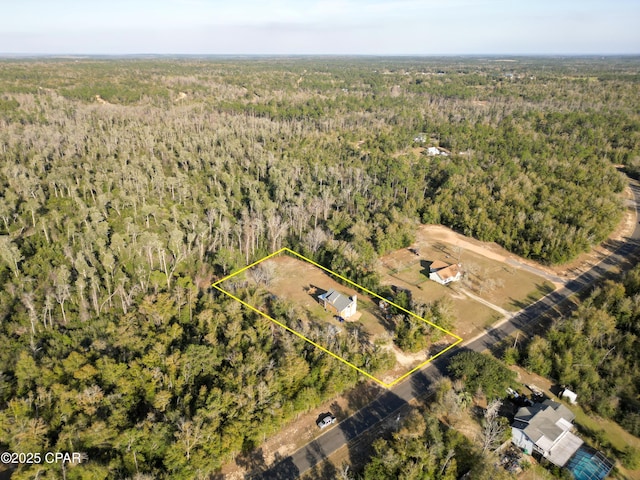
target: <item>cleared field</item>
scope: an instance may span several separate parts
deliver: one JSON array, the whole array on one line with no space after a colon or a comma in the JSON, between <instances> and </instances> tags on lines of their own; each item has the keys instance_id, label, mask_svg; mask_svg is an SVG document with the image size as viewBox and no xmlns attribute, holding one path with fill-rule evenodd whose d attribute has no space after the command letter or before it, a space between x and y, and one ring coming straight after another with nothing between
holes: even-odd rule
<instances>
[{"instance_id":1,"label":"cleared field","mask_svg":"<svg viewBox=\"0 0 640 480\"><path fill-rule=\"evenodd\" d=\"M450 302L456 321L454 331L464 338L471 338L499 319L501 314L487 306L480 303L457 291L455 284L451 286L444 286L430 280L423 274L418 272L418 268L412 268L416 277L420 275L420 283L407 281L412 276L400 274L410 269L406 269L396 274L385 274L384 270L380 270L383 285L392 285L411 290L413 299L425 303L431 303L444 298Z\"/></svg>"},{"instance_id":2,"label":"cleared field","mask_svg":"<svg viewBox=\"0 0 640 480\"><path fill-rule=\"evenodd\" d=\"M451 302L457 321L454 328L456 333L466 338L474 336L502 317L505 311L516 311L532 303L556 288L545 278L508 261L497 246L483 244L463 237L441 226L423 226L418 229L415 242L407 249L398 250L381 258L378 271L384 285L394 285L409 289L415 299L424 302L431 302L445 298ZM444 286L428 279L429 266L432 261L440 261L451 264L459 263L463 274L463 280ZM466 293L477 296L486 301L481 304Z\"/></svg>"},{"instance_id":3,"label":"cleared field","mask_svg":"<svg viewBox=\"0 0 640 480\"><path fill-rule=\"evenodd\" d=\"M346 284L333 274L284 248L286 252L271 256L250 269L223 281L223 290L251 287L263 293L254 296L251 306L266 315L272 315L273 305L269 302L286 301L288 310L277 318L297 335L309 340L352 366L351 361L345 359L355 352L357 357L367 356L379 361L376 376L369 372L366 363L354 367L386 386L447 348L458 340L454 334L433 340L429 346L415 353L400 350L393 340L399 325L380 304L380 300L356 285ZM539 266L524 263L516 257L510 256L497 246L469 239L441 226L420 226L416 233L416 240L410 248L398 250L381 258L378 269L382 285L407 290L415 302L426 304L437 302L452 320L451 330L463 338L473 338L507 315L528 305L555 289L553 273ZM345 321L323 307L318 297L332 289L347 297L357 295L357 313ZM459 265L464 278L445 286L429 280L429 266L435 261ZM423 322L418 317L410 321Z\"/></svg>"},{"instance_id":4,"label":"cleared field","mask_svg":"<svg viewBox=\"0 0 640 480\"><path fill-rule=\"evenodd\" d=\"M461 339L453 335L439 332L435 326L428 327L429 331L437 333L437 339L418 352L408 353L399 349L393 341L397 326L391 315L391 306L365 291L354 285L346 285L332 274L300 258L283 253L261 261L257 265L220 282L222 291L240 295L251 290L251 299L244 304L284 325L297 335L319 346L387 387ZM357 296L357 313L345 320L337 316L335 311L326 311L319 297L332 289L347 297ZM405 321L428 325L424 320L411 314ZM381 372L368 372L369 365L385 365ZM362 361L368 356L371 361Z\"/></svg>"},{"instance_id":5,"label":"cleared field","mask_svg":"<svg viewBox=\"0 0 640 480\"><path fill-rule=\"evenodd\" d=\"M376 302L356 289L339 283L328 274L311 264L286 255L281 256L265 261L272 264L274 268L273 280L266 289L275 296L294 302L297 306L303 306L307 313L309 319L321 320L341 329L346 324L352 324L355 320L347 320L347 322L339 322L331 312L325 311L317 297L332 288L347 296L357 295L358 311L360 315L357 321L365 333L373 338L378 339L388 331Z\"/></svg>"}]
</instances>

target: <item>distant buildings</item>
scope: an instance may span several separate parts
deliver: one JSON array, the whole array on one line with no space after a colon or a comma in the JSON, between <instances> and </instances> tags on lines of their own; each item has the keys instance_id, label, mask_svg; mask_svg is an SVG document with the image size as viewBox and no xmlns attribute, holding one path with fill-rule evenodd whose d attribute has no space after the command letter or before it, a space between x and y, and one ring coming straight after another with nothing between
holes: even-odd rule
<instances>
[{"instance_id":1,"label":"distant buildings","mask_svg":"<svg viewBox=\"0 0 640 480\"><path fill-rule=\"evenodd\" d=\"M426 149L426 154L429 156L448 156L452 153L450 151L443 148L434 146L431 146ZM423 144L427 142L428 138L427 133L418 133L413 139L414 143L419 143Z\"/></svg>"},{"instance_id":2,"label":"distant buildings","mask_svg":"<svg viewBox=\"0 0 640 480\"><path fill-rule=\"evenodd\" d=\"M445 157L450 155L450 152L446 151L446 150L439 147L432 146L427 148L427 155L430 156L445 156Z\"/></svg>"}]
</instances>

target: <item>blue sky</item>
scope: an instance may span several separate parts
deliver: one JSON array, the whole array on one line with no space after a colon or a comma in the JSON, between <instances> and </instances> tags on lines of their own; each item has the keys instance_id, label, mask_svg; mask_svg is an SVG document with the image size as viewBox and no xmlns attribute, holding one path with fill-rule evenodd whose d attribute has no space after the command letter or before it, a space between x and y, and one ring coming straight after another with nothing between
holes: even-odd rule
<instances>
[{"instance_id":1,"label":"blue sky","mask_svg":"<svg viewBox=\"0 0 640 480\"><path fill-rule=\"evenodd\" d=\"M83 54L123 54L146 53L171 54L373 54L436 55L461 54L640 54L640 0L285 0L3 0L0 21L0 53Z\"/></svg>"}]
</instances>

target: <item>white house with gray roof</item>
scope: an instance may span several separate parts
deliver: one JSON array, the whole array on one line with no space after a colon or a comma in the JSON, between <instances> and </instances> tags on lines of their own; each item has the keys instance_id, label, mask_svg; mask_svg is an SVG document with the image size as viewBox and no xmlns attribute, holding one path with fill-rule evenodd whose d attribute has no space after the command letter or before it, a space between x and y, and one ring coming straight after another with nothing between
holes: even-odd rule
<instances>
[{"instance_id":1,"label":"white house with gray roof","mask_svg":"<svg viewBox=\"0 0 640 480\"><path fill-rule=\"evenodd\" d=\"M357 296L355 295L349 297L340 293L333 289L332 289L317 297L325 308L336 312L336 314L345 319L346 319L352 316L356 313L357 303Z\"/></svg>"},{"instance_id":2,"label":"white house with gray roof","mask_svg":"<svg viewBox=\"0 0 640 480\"><path fill-rule=\"evenodd\" d=\"M520 408L516 413L512 427L512 442L523 450L526 454L538 453L555 465L563 467L581 446L584 442L570 431L573 427L572 422L576 417L567 407L551 400L547 400L543 402Z\"/></svg>"}]
</instances>

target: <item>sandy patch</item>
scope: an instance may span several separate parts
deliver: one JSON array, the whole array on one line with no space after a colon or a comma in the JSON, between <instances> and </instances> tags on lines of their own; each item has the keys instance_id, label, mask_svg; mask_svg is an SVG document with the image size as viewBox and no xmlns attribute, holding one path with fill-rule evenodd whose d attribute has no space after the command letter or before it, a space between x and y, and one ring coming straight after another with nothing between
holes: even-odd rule
<instances>
[{"instance_id":1,"label":"sandy patch","mask_svg":"<svg viewBox=\"0 0 640 480\"><path fill-rule=\"evenodd\" d=\"M419 228L418 238L421 239L416 243L427 243L426 239L446 242L454 246L469 250L494 260L505 263L507 256L512 255L495 243L485 243L474 240L459 234L447 227L440 225L424 225Z\"/></svg>"},{"instance_id":2,"label":"sandy patch","mask_svg":"<svg viewBox=\"0 0 640 480\"><path fill-rule=\"evenodd\" d=\"M100 104L105 105L111 105L111 103L103 99L100 95L96 94L95 96L95 100Z\"/></svg>"}]
</instances>

